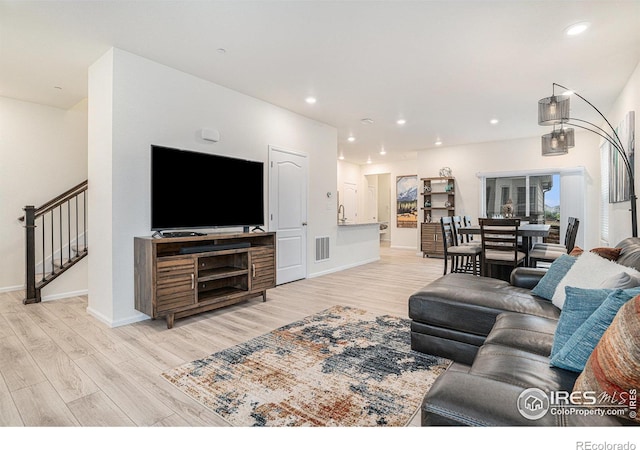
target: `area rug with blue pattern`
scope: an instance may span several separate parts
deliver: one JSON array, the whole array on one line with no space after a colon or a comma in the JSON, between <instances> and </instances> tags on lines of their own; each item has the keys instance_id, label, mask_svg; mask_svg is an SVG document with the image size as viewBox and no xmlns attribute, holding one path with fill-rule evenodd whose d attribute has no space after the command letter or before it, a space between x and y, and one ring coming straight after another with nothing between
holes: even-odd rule
<instances>
[{"instance_id":1,"label":"area rug with blue pattern","mask_svg":"<svg viewBox=\"0 0 640 450\"><path fill-rule=\"evenodd\" d=\"M169 382L219 415L233 426L406 426L419 409L422 399L435 380L451 364L449 360L420 353L410 349L410 320L386 315L376 316L360 309L342 306L336 306L207 357L177 367L162 374Z\"/></svg>"}]
</instances>

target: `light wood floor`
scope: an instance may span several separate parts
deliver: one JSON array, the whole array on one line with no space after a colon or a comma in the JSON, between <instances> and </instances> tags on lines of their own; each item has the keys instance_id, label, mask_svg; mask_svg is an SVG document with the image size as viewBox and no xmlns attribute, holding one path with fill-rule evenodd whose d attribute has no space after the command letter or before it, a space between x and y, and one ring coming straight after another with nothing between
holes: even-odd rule
<instances>
[{"instance_id":1,"label":"light wood floor","mask_svg":"<svg viewBox=\"0 0 640 450\"><path fill-rule=\"evenodd\" d=\"M173 329L167 330L165 320L146 321L116 328L109 328L86 313L87 301L86 296L28 305L21 304L22 292L0 293L0 426L115 426L138 427L161 426L226 426L220 418L173 387L159 375L163 371L245 341L334 305L354 306L378 313L407 317L408 298L415 290L442 275L443 262L439 259L422 258L414 251L382 247L379 261L337 273L282 285L269 291L266 304L258 298L216 311L178 320ZM411 424L419 424L419 416Z\"/></svg>"}]
</instances>

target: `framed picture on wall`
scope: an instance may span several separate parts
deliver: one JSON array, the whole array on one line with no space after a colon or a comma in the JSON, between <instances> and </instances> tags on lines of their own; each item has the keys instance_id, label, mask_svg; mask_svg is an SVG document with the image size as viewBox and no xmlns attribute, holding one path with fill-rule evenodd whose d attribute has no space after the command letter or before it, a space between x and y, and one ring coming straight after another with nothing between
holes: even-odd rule
<instances>
[{"instance_id":1,"label":"framed picture on wall","mask_svg":"<svg viewBox=\"0 0 640 450\"><path fill-rule=\"evenodd\" d=\"M616 203L630 200L629 177L626 166L620 153L611 145L609 145L609 203ZM635 115L634 111L629 111L616 130L617 133L622 143L632 171L634 170L635 136Z\"/></svg>"},{"instance_id":2,"label":"framed picture on wall","mask_svg":"<svg viewBox=\"0 0 640 450\"><path fill-rule=\"evenodd\" d=\"M396 187L396 206L397 228L417 228L418 211L417 207L418 187L418 179L417 175L397 176Z\"/></svg>"}]
</instances>

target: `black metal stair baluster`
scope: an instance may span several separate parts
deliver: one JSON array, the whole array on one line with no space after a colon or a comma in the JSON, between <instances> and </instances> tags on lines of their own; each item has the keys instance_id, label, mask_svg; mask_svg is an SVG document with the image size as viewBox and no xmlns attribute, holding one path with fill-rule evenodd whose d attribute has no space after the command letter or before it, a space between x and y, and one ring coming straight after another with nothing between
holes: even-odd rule
<instances>
[{"instance_id":1,"label":"black metal stair baluster","mask_svg":"<svg viewBox=\"0 0 640 450\"><path fill-rule=\"evenodd\" d=\"M87 249L87 234L86 236L87 231L86 226L87 212L87 206L86 191L84 191L83 194L84 207L83 208L83 224L84 244L84 251L88 250Z\"/></svg>"},{"instance_id":2,"label":"black metal stair baluster","mask_svg":"<svg viewBox=\"0 0 640 450\"><path fill-rule=\"evenodd\" d=\"M62 205L60 205L59 207L58 205L59 223L59 243L60 263L60 267L62 270L63 264L63 253L62 248L63 236L63 232L62 211Z\"/></svg>"},{"instance_id":3,"label":"black metal stair baluster","mask_svg":"<svg viewBox=\"0 0 640 450\"><path fill-rule=\"evenodd\" d=\"M55 249L54 240L54 214L52 209L51 214L51 259L50 257L51 263L51 274L55 274L54 253L54 247Z\"/></svg>"},{"instance_id":4,"label":"black metal stair baluster","mask_svg":"<svg viewBox=\"0 0 640 450\"><path fill-rule=\"evenodd\" d=\"M75 242L76 248L75 253L76 251L76 257L80 256L79 255L79 251L78 232L78 197L76 194L75 199L75 229L76 233Z\"/></svg>"},{"instance_id":5,"label":"black metal stair baluster","mask_svg":"<svg viewBox=\"0 0 640 450\"><path fill-rule=\"evenodd\" d=\"M41 217L42 225L42 258L41 256L42 264L42 281L44 281L45 277L45 271L46 253L46 248L45 250L46 245L45 216L44 213Z\"/></svg>"},{"instance_id":6,"label":"black metal stair baluster","mask_svg":"<svg viewBox=\"0 0 640 450\"><path fill-rule=\"evenodd\" d=\"M70 198L67 202L67 232L68 230L67 236L67 240L68 252L69 262L71 262L71 214L70 210L71 206L71 203Z\"/></svg>"}]
</instances>

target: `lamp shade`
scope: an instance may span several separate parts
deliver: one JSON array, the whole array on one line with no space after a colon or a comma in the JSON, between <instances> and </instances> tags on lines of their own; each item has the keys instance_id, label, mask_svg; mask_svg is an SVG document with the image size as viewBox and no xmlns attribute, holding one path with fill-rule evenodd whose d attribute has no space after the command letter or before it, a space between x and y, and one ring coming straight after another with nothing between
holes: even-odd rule
<instances>
[{"instance_id":1,"label":"lamp shade","mask_svg":"<svg viewBox=\"0 0 640 450\"><path fill-rule=\"evenodd\" d=\"M555 130L551 133L542 136L542 156L552 156L566 154L568 153L568 149L574 147L575 144L574 129L570 128L562 128L559 130Z\"/></svg>"},{"instance_id":2,"label":"lamp shade","mask_svg":"<svg viewBox=\"0 0 640 450\"><path fill-rule=\"evenodd\" d=\"M538 125L551 125L563 123L568 121L570 117L570 98L566 96L553 96L541 99L538 103Z\"/></svg>"}]
</instances>

